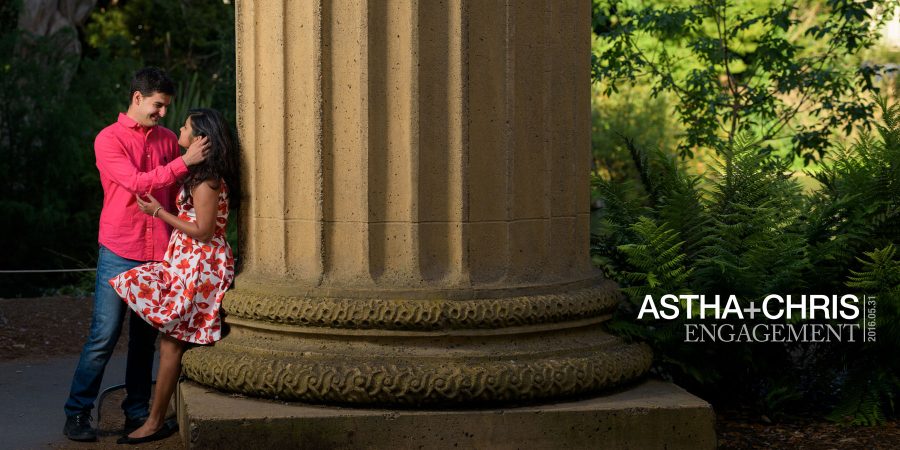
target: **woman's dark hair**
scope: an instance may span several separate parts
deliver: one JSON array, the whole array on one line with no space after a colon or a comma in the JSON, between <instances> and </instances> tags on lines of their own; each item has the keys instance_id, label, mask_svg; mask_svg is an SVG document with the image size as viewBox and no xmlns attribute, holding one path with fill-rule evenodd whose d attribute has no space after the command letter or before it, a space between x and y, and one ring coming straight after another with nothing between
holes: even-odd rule
<instances>
[{"instance_id":1,"label":"woman's dark hair","mask_svg":"<svg viewBox=\"0 0 900 450\"><path fill-rule=\"evenodd\" d=\"M132 77L129 96L129 102L136 91L147 97L151 96L157 92L172 96L175 95L175 84L163 70L155 67L144 67L136 72Z\"/></svg>"},{"instance_id":2,"label":"woman's dark hair","mask_svg":"<svg viewBox=\"0 0 900 450\"><path fill-rule=\"evenodd\" d=\"M212 179L216 180L223 179L227 186L230 209L234 210L238 209L241 196L239 174L239 146L230 128L221 114L215 110L204 108L188 110L188 118L190 118L194 136L206 136L209 140L210 147L205 160L201 163L190 167L188 175L184 183L185 189L189 192L194 187L206 180Z\"/></svg>"}]
</instances>

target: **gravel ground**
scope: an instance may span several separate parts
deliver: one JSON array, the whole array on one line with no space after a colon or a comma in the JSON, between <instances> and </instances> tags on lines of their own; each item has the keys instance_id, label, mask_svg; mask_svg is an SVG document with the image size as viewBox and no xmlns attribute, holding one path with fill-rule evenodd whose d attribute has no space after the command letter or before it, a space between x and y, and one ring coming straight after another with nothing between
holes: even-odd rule
<instances>
[{"instance_id":1,"label":"gravel ground","mask_svg":"<svg viewBox=\"0 0 900 450\"><path fill-rule=\"evenodd\" d=\"M753 449L840 450L848 449L893 450L900 448L900 422L895 420L878 427L852 427L840 426L822 419L806 418L796 418L774 423L767 423L757 417L735 411L717 412L717 431L719 448L724 450Z\"/></svg>"},{"instance_id":2,"label":"gravel ground","mask_svg":"<svg viewBox=\"0 0 900 450\"><path fill-rule=\"evenodd\" d=\"M68 355L78 355L86 337L90 326L91 298L48 297L29 299L0 299L0 362L22 359L39 360ZM766 423L750 415L736 411L717 411L717 426L719 449L754 449L758 448L777 449L900 449L900 422L895 420L878 427L842 427L824 420L802 418L776 423ZM52 448L67 449L121 449L126 447L114 444L124 423L120 414L107 414L99 425L100 443L76 443L63 440ZM140 446L145 449L183 449L180 438L177 434L165 440ZM106 397L103 407L104 411L118 411L122 391ZM127 323L117 347L117 352L124 352L127 336ZM53 418L62 421L53 411Z\"/></svg>"}]
</instances>

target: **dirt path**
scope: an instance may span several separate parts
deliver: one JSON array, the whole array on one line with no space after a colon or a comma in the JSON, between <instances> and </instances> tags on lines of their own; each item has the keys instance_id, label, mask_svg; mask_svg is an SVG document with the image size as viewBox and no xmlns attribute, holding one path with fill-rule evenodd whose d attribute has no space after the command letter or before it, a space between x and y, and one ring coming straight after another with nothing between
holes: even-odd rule
<instances>
[{"instance_id":1,"label":"dirt path","mask_svg":"<svg viewBox=\"0 0 900 450\"><path fill-rule=\"evenodd\" d=\"M23 358L36 359L78 354L87 337L90 325L92 306L92 298L52 297L24 299L0 299L0 362ZM125 350L126 339L120 339L116 351Z\"/></svg>"}]
</instances>

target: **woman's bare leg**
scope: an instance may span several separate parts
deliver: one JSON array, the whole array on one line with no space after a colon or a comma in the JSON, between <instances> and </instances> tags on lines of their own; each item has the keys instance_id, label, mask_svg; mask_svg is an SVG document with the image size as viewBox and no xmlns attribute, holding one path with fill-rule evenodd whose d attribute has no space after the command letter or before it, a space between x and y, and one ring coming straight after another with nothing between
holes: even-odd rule
<instances>
[{"instance_id":1,"label":"woman's bare leg","mask_svg":"<svg viewBox=\"0 0 900 450\"><path fill-rule=\"evenodd\" d=\"M155 389L149 417L143 425L127 436L134 438L138 438L151 435L163 427L169 403L181 372L181 361L185 348L185 343L181 341L166 335L162 335L160 345L160 360Z\"/></svg>"}]
</instances>

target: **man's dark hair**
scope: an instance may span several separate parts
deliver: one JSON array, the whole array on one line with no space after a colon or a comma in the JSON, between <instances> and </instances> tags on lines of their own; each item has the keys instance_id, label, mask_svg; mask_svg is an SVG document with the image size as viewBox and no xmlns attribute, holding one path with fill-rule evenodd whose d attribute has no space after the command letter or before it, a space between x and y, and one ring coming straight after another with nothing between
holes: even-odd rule
<instances>
[{"instance_id":1,"label":"man's dark hair","mask_svg":"<svg viewBox=\"0 0 900 450\"><path fill-rule=\"evenodd\" d=\"M151 96L157 92L169 95L175 95L175 84L168 76L165 71L155 67L146 67L136 71L132 79L129 97L129 103L134 94L137 90L144 96Z\"/></svg>"}]
</instances>

